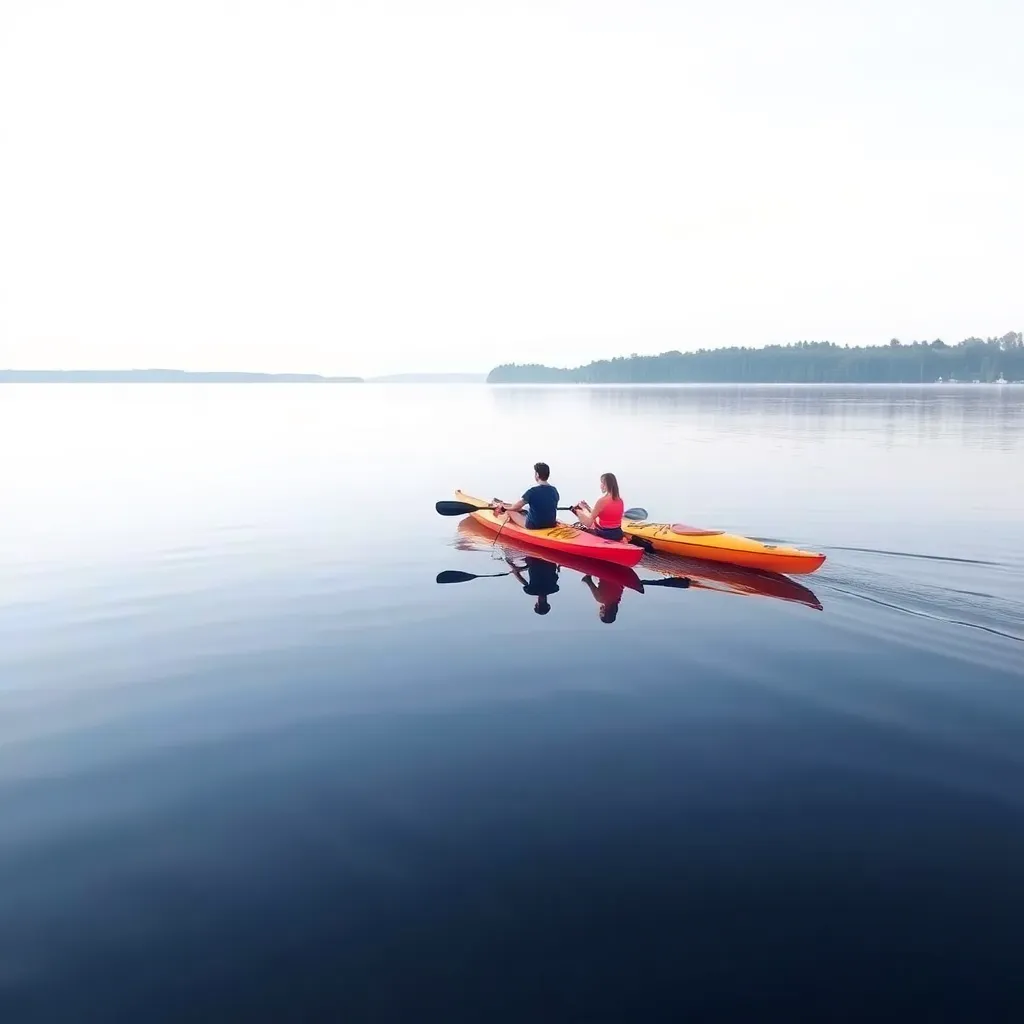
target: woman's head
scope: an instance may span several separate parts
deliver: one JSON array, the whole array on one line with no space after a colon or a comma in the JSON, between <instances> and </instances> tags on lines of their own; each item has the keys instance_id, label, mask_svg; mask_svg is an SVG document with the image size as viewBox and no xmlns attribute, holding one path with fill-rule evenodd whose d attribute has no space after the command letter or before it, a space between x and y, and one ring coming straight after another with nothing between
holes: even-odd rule
<instances>
[{"instance_id":1,"label":"woman's head","mask_svg":"<svg viewBox=\"0 0 1024 1024\"><path fill-rule=\"evenodd\" d=\"M609 624L614 622L618 613L619 602L617 602L599 605L599 618L601 622Z\"/></svg>"},{"instance_id":2,"label":"woman's head","mask_svg":"<svg viewBox=\"0 0 1024 1024\"><path fill-rule=\"evenodd\" d=\"M603 473L600 479L602 490L609 494L614 499L620 499L619 486L615 474L611 473Z\"/></svg>"}]
</instances>

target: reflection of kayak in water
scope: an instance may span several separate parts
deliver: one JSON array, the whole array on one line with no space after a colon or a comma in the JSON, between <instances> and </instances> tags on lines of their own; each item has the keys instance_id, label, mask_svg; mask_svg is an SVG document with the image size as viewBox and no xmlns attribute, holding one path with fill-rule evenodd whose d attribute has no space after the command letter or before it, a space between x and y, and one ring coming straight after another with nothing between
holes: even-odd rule
<instances>
[{"instance_id":1,"label":"reflection of kayak in water","mask_svg":"<svg viewBox=\"0 0 1024 1024\"><path fill-rule=\"evenodd\" d=\"M611 624L616 620L619 604L626 588L643 593L643 583L631 568L585 558L569 553L556 553L546 549L531 549L517 538L515 542L498 545L510 572L484 575L511 575L522 587L523 592L536 598L533 610L544 616L550 611L549 596L559 591L559 569L568 568L583 575L583 580L597 604L600 621ZM457 546L462 549L488 550L495 546L490 531L471 517L459 523ZM438 582L462 582L474 575L451 571L438 575ZM668 581L652 581L661 586Z\"/></svg>"},{"instance_id":2,"label":"reflection of kayak in water","mask_svg":"<svg viewBox=\"0 0 1024 1024\"><path fill-rule=\"evenodd\" d=\"M576 571L585 576L596 577L604 583L642 593L643 586L639 578L632 568L601 560L596 560L572 553L537 547L529 544L517 535L513 540L502 535L497 542L506 559L520 561L527 556ZM456 546L463 549L480 550L491 548L494 543L494 533L471 516L459 522Z\"/></svg>"},{"instance_id":3,"label":"reflection of kayak in water","mask_svg":"<svg viewBox=\"0 0 1024 1024\"><path fill-rule=\"evenodd\" d=\"M745 596L762 596L797 603L821 611L823 607L815 593L807 587L783 575L698 559L654 554L650 554L645 557L642 567L672 577L684 577L689 579L691 587Z\"/></svg>"}]
</instances>

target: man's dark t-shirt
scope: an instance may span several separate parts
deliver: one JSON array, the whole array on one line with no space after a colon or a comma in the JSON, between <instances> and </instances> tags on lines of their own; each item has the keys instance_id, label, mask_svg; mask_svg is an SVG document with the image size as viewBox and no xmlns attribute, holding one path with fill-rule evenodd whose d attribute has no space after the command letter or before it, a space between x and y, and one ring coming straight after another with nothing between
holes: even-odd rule
<instances>
[{"instance_id":1,"label":"man's dark t-shirt","mask_svg":"<svg viewBox=\"0 0 1024 1024\"><path fill-rule=\"evenodd\" d=\"M557 507L559 499L559 493L553 485L547 484L538 484L528 489L522 496L522 500L529 505L525 521L527 529L540 529L554 527L557 521Z\"/></svg>"}]
</instances>

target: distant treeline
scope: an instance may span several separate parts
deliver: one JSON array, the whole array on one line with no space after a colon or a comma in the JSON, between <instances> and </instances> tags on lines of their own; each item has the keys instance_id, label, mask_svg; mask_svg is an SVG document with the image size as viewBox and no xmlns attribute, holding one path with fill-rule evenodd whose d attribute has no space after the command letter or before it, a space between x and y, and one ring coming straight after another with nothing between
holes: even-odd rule
<instances>
[{"instance_id":1,"label":"distant treeline","mask_svg":"<svg viewBox=\"0 0 1024 1024\"><path fill-rule=\"evenodd\" d=\"M952 346L940 340L903 343L894 338L885 346L848 347L829 342L801 342L757 348L735 347L687 352L671 351L651 356L635 355L593 362L573 369L553 368L537 364L497 366L488 376L488 383L911 383L951 379L988 382L1004 377L1007 381L1024 379L1024 341L1020 332L1011 332L999 338L969 338Z\"/></svg>"},{"instance_id":2,"label":"distant treeline","mask_svg":"<svg viewBox=\"0 0 1024 1024\"><path fill-rule=\"evenodd\" d=\"M0 370L0 383L360 383L361 377L326 377L313 374L276 374L224 371L196 372L171 369L133 369L129 370Z\"/></svg>"}]
</instances>

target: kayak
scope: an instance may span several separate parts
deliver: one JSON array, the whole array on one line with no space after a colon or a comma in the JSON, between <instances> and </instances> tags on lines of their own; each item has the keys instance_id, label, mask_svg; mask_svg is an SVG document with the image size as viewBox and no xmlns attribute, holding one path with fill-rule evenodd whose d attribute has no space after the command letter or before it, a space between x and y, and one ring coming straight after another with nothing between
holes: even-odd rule
<instances>
[{"instance_id":1,"label":"kayak","mask_svg":"<svg viewBox=\"0 0 1024 1024\"><path fill-rule=\"evenodd\" d=\"M637 523L623 519L622 528L629 538L649 543L654 550L662 553L723 563L780 574L806 574L816 571L826 559L824 554L782 545L769 544L718 530L708 530L677 523Z\"/></svg>"},{"instance_id":2,"label":"kayak","mask_svg":"<svg viewBox=\"0 0 1024 1024\"><path fill-rule=\"evenodd\" d=\"M477 522L503 539L520 542L562 554L574 554L593 560L631 567L637 564L643 556L643 549L625 540L616 541L608 540L561 522L550 529L528 530L518 525L506 515L498 515L487 506L491 503L456 490L456 500L477 506L479 510L469 514Z\"/></svg>"},{"instance_id":3,"label":"kayak","mask_svg":"<svg viewBox=\"0 0 1024 1024\"><path fill-rule=\"evenodd\" d=\"M824 610L821 602L811 589L783 575L726 564L676 556L648 554L643 562L644 567L666 576L689 579L692 588L742 596L759 596L797 603L818 611Z\"/></svg>"},{"instance_id":4,"label":"kayak","mask_svg":"<svg viewBox=\"0 0 1024 1024\"><path fill-rule=\"evenodd\" d=\"M540 547L518 537L507 537L507 528L500 537L501 545L508 558L517 554L543 558L559 566L615 584L643 594L643 586L635 571L630 567L609 562L592 559L574 552L558 552ZM462 535L481 540L492 540L494 532L471 516L459 522L458 531Z\"/></svg>"},{"instance_id":5,"label":"kayak","mask_svg":"<svg viewBox=\"0 0 1024 1024\"><path fill-rule=\"evenodd\" d=\"M643 558L642 567L666 577L688 579L692 589L744 596L758 596L796 603L819 611L824 608L815 593L807 587L783 575L703 560L647 553ZM560 553L539 548L525 541L506 541L503 534L499 544L507 558L523 555L539 556L562 567L609 582L640 593L644 593L644 585L633 568L593 560L576 554ZM471 516L458 523L456 547L465 550L477 550L485 543L490 546L494 537L493 532Z\"/></svg>"}]
</instances>

